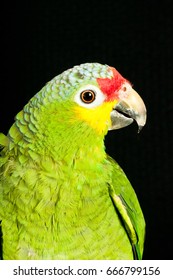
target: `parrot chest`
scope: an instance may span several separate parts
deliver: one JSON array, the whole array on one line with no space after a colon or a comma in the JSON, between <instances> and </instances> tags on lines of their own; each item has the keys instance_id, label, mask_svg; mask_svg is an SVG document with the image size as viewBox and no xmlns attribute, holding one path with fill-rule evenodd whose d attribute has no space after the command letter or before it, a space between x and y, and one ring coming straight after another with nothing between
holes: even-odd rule
<instances>
[{"instance_id":1,"label":"parrot chest","mask_svg":"<svg viewBox=\"0 0 173 280\"><path fill-rule=\"evenodd\" d=\"M99 164L96 169L80 170L57 171L57 167L51 174L48 169L49 165L46 162L47 168L41 171L32 169L28 169L20 180L18 180L18 186L11 191L11 198L10 207L14 209L14 200L15 202L15 215L11 218L11 212L6 214L6 218L3 223L4 241L4 254L5 258L16 259L120 259L133 258L129 241L109 195L107 182L109 179L106 169L104 175L102 167Z\"/></svg>"}]
</instances>

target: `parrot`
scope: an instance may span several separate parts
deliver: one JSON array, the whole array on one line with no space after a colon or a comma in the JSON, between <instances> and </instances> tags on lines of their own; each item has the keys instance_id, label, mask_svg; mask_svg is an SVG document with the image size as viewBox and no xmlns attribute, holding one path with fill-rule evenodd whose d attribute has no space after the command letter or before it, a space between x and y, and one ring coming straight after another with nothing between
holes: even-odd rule
<instances>
[{"instance_id":1,"label":"parrot","mask_svg":"<svg viewBox=\"0 0 173 280\"><path fill-rule=\"evenodd\" d=\"M16 116L14 122L6 135L0 133L0 221L1 259L6 260L127 260L142 259L145 240L145 219L135 191L124 172L117 162L107 154L105 146L105 136L111 130L123 128L135 121L140 131L146 122L146 107L141 97L133 88L131 82L120 74L114 67L96 62L87 62L75 66L61 73L45 84L41 90L35 94Z\"/></svg>"}]
</instances>

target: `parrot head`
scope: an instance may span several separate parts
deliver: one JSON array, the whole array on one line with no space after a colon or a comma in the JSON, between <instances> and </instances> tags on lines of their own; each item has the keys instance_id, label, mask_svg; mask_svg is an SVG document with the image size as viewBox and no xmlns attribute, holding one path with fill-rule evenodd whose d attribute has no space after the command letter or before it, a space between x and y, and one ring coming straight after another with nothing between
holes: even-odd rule
<instances>
[{"instance_id":1,"label":"parrot head","mask_svg":"<svg viewBox=\"0 0 173 280\"><path fill-rule=\"evenodd\" d=\"M58 86L59 95L63 101L68 100L74 106L66 106L72 108L74 113L73 117L82 120L95 130L100 134L106 134L108 130L118 129L126 126L130 124L135 120L138 125L138 132L145 125L146 119L146 109L143 101L136 91L132 87L131 83L120 75L121 74L114 68L107 65L102 65L98 63L86 63L74 67L64 72L60 75L56 77L50 82L53 87L56 83Z\"/></svg>"},{"instance_id":2,"label":"parrot head","mask_svg":"<svg viewBox=\"0 0 173 280\"><path fill-rule=\"evenodd\" d=\"M21 139L27 139L27 145L36 144L38 149L42 151L45 146L50 150L60 149L60 146L67 147L80 141L85 146L86 142L96 138L102 141L109 130L119 129L130 124L135 120L137 123L140 131L145 124L146 120L146 109L144 103L141 98L133 88L129 81L122 77L116 69L107 65L103 65L98 63L85 63L67 70L50 81L34 96L30 100L16 117L15 123L9 131L10 138L17 138L18 143L22 145ZM73 146L70 150L74 150Z\"/></svg>"}]
</instances>

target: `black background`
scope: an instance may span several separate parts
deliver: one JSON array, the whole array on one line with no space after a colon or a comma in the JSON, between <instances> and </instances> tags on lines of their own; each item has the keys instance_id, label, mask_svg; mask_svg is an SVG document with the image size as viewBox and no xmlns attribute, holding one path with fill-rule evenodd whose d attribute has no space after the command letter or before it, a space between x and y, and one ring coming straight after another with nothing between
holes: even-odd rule
<instances>
[{"instance_id":1,"label":"black background","mask_svg":"<svg viewBox=\"0 0 173 280\"><path fill-rule=\"evenodd\" d=\"M45 1L12 1L1 2L1 76L0 123L0 131L6 133L13 122L14 117L34 94L49 80L63 71L75 65L85 62L98 62L115 67L125 77L133 83L134 87L144 100L148 113L147 123L142 132L137 135L137 128L135 124L120 130L109 132L106 138L106 147L109 154L117 160L129 178L137 194L146 219L147 229L144 255L144 259L172 259L173 241L172 233L173 223L173 205L172 137L173 109L172 100L173 90L172 31L172 14L171 1L147 1L120 0L96 1Z\"/></svg>"}]
</instances>

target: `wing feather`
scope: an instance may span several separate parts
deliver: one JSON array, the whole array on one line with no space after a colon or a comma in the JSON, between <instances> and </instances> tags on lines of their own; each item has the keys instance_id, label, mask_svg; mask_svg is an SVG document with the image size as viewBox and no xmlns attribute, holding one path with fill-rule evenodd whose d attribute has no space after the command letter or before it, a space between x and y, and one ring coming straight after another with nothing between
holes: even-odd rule
<instances>
[{"instance_id":1,"label":"wing feather","mask_svg":"<svg viewBox=\"0 0 173 280\"><path fill-rule=\"evenodd\" d=\"M108 156L108 161L112 164L113 168L112 178L112 182L109 186L109 193L115 207L119 214L130 241L132 246L132 248L134 255L134 259L142 259L143 250L145 235L145 222L144 217L135 192L126 176L123 171L119 166L112 158Z\"/></svg>"}]
</instances>

